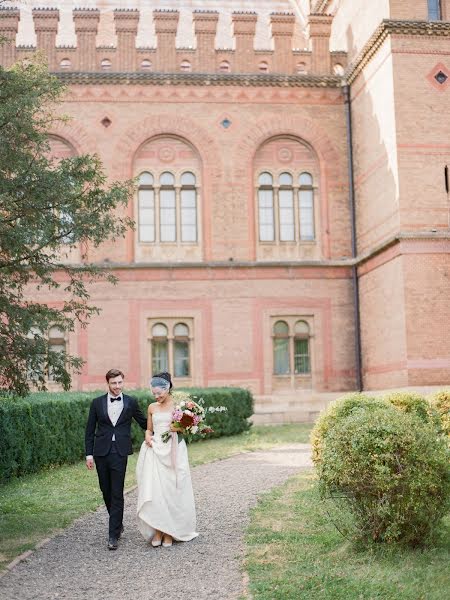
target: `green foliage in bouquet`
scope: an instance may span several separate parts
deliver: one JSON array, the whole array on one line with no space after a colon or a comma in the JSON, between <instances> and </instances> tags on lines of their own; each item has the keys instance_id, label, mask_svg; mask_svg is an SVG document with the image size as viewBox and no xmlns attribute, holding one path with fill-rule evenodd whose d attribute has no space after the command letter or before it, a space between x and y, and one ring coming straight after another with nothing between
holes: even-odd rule
<instances>
[{"instance_id":1,"label":"green foliage in bouquet","mask_svg":"<svg viewBox=\"0 0 450 600\"><path fill-rule=\"evenodd\" d=\"M431 403L438 413L441 421L441 426L444 433L450 438L450 390L443 390L438 392L431 397Z\"/></svg>"},{"instance_id":2,"label":"green foliage in bouquet","mask_svg":"<svg viewBox=\"0 0 450 600\"><path fill-rule=\"evenodd\" d=\"M43 468L78 461L84 457L84 434L87 417L92 398L105 392L100 391L91 393L79 392L42 393L32 394L25 399L0 398L0 482L28 473L37 472ZM208 424L215 430L211 437L233 435L247 430L252 426L248 419L253 414L253 398L249 391L237 388L188 389L190 394L204 399L204 406L227 406L227 412L208 414ZM149 390L126 390L128 394L137 398L143 412L147 415L147 405L154 400ZM133 448L138 448L143 441L143 432L137 424L133 422L132 429Z\"/></svg>"},{"instance_id":3,"label":"green foliage in bouquet","mask_svg":"<svg viewBox=\"0 0 450 600\"><path fill-rule=\"evenodd\" d=\"M435 428L412 413L405 413L386 403L375 410L371 407L364 406L336 422L332 430L327 436L318 470L322 498L328 500L333 521L343 534L351 538L371 539L376 542L399 543L415 546L427 543L433 535L439 522L450 506L450 452L444 436L437 434Z\"/></svg>"}]
</instances>

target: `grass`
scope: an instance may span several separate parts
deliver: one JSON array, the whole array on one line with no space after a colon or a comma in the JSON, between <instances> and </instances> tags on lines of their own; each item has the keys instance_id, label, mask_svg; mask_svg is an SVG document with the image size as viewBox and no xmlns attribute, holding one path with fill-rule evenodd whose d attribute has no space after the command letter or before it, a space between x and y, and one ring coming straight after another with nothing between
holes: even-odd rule
<instances>
[{"instance_id":1,"label":"grass","mask_svg":"<svg viewBox=\"0 0 450 600\"><path fill-rule=\"evenodd\" d=\"M103 503L95 473L87 471L84 462L78 464L52 468L35 475L24 476L0 486L0 571L12 560L24 551L34 548L40 541L69 525L77 518L95 509ZM250 431L239 435L209 440L203 440L189 446L190 464L193 466L225 458L237 453L269 448L275 445L308 441L311 425L298 424L269 427L255 427ZM127 490L135 484L135 469L137 452L129 460L125 485Z\"/></svg>"},{"instance_id":2,"label":"grass","mask_svg":"<svg viewBox=\"0 0 450 600\"><path fill-rule=\"evenodd\" d=\"M249 590L253 600L369 600L442 600L449 598L450 582L449 562L450 556L450 517L444 520L440 538L434 548L418 550L383 547L358 548L344 540L327 518L316 493L313 471L308 471L289 479L286 484L262 496L257 506L252 512L252 518L246 534L247 552L245 565L249 578Z\"/></svg>"}]
</instances>

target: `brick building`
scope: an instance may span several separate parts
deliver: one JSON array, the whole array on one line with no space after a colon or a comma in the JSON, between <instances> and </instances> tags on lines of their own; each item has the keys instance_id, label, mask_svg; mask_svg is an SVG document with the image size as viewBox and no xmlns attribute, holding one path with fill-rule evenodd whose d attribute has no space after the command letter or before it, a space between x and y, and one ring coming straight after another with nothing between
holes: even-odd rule
<instances>
[{"instance_id":1,"label":"brick building","mask_svg":"<svg viewBox=\"0 0 450 600\"><path fill-rule=\"evenodd\" d=\"M87 329L66 337L56 329L48 332L54 343L84 357L88 363L74 382L75 389L93 389L103 385L105 370L118 364L125 370L128 387L145 386L152 371L170 369L177 385L237 385L250 387L257 397L258 412L286 419L307 417L336 393L362 386L367 389L450 384L450 265L449 198L446 165L450 165L450 0L377 0L204 0L90 1L87 8L74 9L71 0L48 1L45 8L35 1L0 9L0 33L12 41L0 47L2 65L9 65L38 48L46 52L50 68L69 86L62 111L73 118L50 132L55 156L98 152L111 179L139 178L139 188L127 211L138 226L124 238L91 251L90 260L108 264L120 281L116 288L101 282L91 288L93 302L103 310ZM59 298L34 291L34 296L57 304Z\"/></svg>"}]
</instances>

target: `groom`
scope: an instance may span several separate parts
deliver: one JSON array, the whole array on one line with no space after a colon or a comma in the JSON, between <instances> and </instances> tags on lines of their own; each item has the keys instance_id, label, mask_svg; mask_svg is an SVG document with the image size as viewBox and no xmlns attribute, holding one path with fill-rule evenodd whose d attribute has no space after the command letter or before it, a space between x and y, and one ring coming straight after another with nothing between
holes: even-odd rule
<instances>
[{"instance_id":1,"label":"groom","mask_svg":"<svg viewBox=\"0 0 450 600\"><path fill-rule=\"evenodd\" d=\"M147 421L140 409L135 399L122 393L124 382L124 375L120 370L112 369L105 374L108 387L108 393L92 400L85 433L86 465L89 470L93 470L95 462L100 487L109 516L109 539L108 546L109 550L116 550L118 546L118 540L123 531L124 491L124 484L128 455L132 454L131 429L132 417L145 431L147 427Z\"/></svg>"}]
</instances>

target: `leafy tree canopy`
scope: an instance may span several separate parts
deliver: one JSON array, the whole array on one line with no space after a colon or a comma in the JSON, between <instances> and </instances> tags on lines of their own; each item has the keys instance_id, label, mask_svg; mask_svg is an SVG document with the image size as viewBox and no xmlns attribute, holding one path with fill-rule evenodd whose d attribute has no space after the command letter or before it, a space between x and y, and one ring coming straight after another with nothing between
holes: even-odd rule
<instances>
[{"instance_id":1,"label":"leafy tree canopy","mask_svg":"<svg viewBox=\"0 0 450 600\"><path fill-rule=\"evenodd\" d=\"M44 389L49 375L65 389L70 387L72 373L80 369L83 361L67 353L53 351L47 338L48 329L54 325L66 332L73 331L77 322L84 326L98 309L89 303L88 283L99 278L115 279L100 267L87 263L86 248L97 246L106 240L121 237L132 223L128 218L120 216L120 208L127 205L133 190L133 181L108 184L98 156L87 155L77 156L56 161L51 156L47 133L58 118L55 112L57 104L61 102L64 88L56 78L50 75L43 60L38 56L7 69L0 67L0 390L25 396L31 388ZM65 301L55 307L33 301L29 289L54 289L63 288ZM76 247L82 256L79 264L69 264L67 257Z\"/></svg>"}]
</instances>

